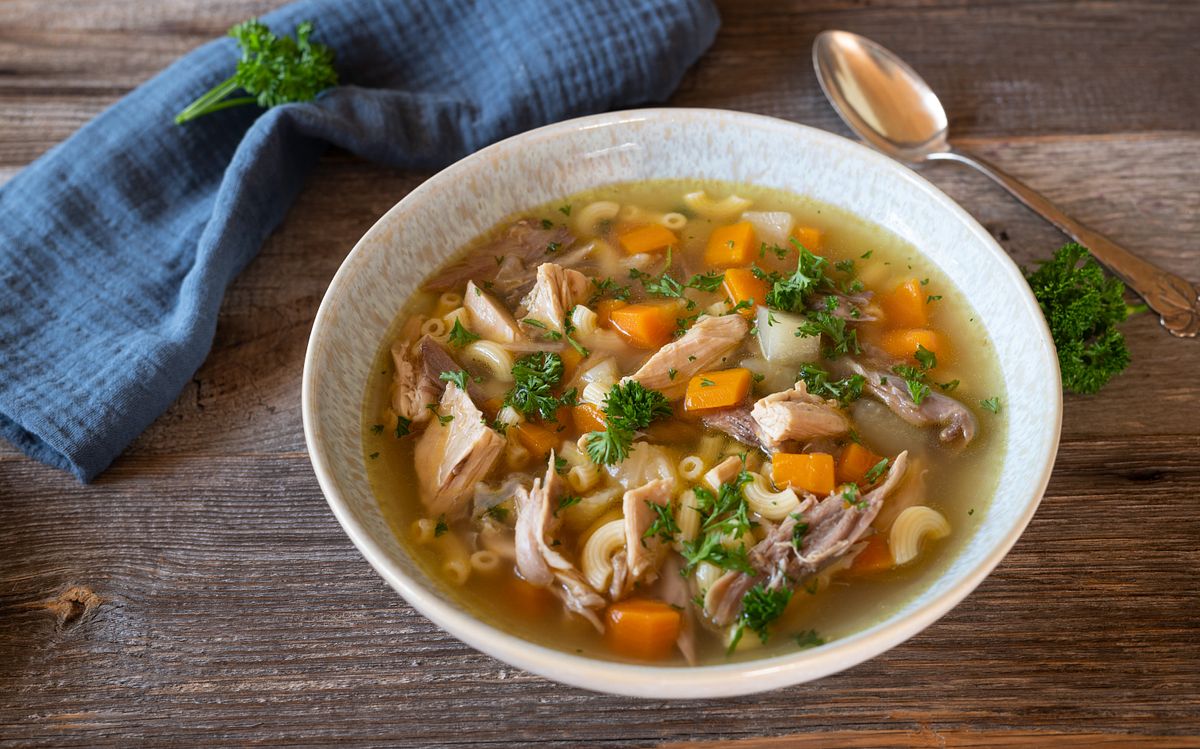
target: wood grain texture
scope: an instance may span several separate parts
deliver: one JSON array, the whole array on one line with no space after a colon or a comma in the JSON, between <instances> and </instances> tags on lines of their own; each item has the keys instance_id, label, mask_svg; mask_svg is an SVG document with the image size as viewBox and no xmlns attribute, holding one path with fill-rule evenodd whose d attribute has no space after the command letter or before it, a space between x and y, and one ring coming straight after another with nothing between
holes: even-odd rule
<instances>
[{"instance_id":1,"label":"wood grain texture","mask_svg":"<svg viewBox=\"0 0 1200 749\"><path fill-rule=\"evenodd\" d=\"M874 660L814 684L744 698L676 703L615 699L553 684L482 656L441 632L394 595L358 555L327 510L305 455L299 415L299 378L307 335L321 295L345 253L376 218L428 175L396 172L333 153L323 161L289 217L227 293L212 354L176 402L98 482L86 488L0 444L0 744L28 746L128 746L132 744L429 746L434 745L646 746L739 738L746 749L782 746L1196 746L1200 728L1200 516L1195 497L1200 475L1199 345L1168 339L1146 315L1127 324L1135 364L1098 398L1067 398L1062 448L1046 499L1018 546L971 597L920 636ZM724 30L670 103L764 112L845 133L819 94L807 58L814 33L831 25L864 32L903 53L942 91L964 141L1109 235L1185 276L1200 280L1199 100L1186 84L1200 67L1200 7L1194 3L820 2L723 2ZM252 1L10 0L0 5L0 180L177 56L272 3ZM1063 238L978 175L944 164L922 172L968 208L1022 264L1048 254Z\"/></svg>"}]
</instances>

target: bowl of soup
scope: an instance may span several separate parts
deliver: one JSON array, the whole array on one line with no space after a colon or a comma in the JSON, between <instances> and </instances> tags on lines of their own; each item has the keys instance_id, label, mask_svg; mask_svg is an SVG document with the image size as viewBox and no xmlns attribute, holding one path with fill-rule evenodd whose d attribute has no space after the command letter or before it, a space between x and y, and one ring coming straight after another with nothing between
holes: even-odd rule
<instances>
[{"instance_id":1,"label":"bowl of soup","mask_svg":"<svg viewBox=\"0 0 1200 749\"><path fill-rule=\"evenodd\" d=\"M488 147L433 176L384 215L352 249L330 286L315 320L302 376L305 435L316 474L333 513L369 563L415 608L462 641L509 664L579 687L634 696L688 698L745 694L808 681L858 664L920 632L971 592L1014 544L1041 500L1057 450L1062 396L1055 353L1036 301L1008 255L959 206L910 170L842 137L772 118L713 110L663 109L611 113L543 127Z\"/></svg>"}]
</instances>

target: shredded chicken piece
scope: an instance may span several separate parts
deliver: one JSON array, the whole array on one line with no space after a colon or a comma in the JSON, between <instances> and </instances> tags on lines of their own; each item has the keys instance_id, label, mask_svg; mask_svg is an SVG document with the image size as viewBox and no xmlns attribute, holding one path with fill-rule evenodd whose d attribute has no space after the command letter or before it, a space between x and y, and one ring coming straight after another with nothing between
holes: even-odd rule
<instances>
[{"instance_id":1,"label":"shredded chicken piece","mask_svg":"<svg viewBox=\"0 0 1200 749\"><path fill-rule=\"evenodd\" d=\"M561 598L568 609L586 618L602 633L604 628L597 614L607 603L586 581L575 565L548 540L558 529L561 521L553 512L562 496L563 482L555 470L555 454L551 452L547 471L543 479L535 479L531 488L518 487L514 497L517 515L515 537L515 547L518 571L529 583L542 587L558 585L551 590Z\"/></svg>"},{"instance_id":2,"label":"shredded chicken piece","mask_svg":"<svg viewBox=\"0 0 1200 749\"><path fill-rule=\"evenodd\" d=\"M571 246L575 239L565 227L542 228L533 220L525 219L516 222L509 227L493 242L467 254L463 259L449 266L422 286L426 291L443 292L457 290L469 281L491 280L491 289L512 305L527 292L532 283L529 265L545 256L553 244L561 253Z\"/></svg>"},{"instance_id":3,"label":"shredded chicken piece","mask_svg":"<svg viewBox=\"0 0 1200 749\"><path fill-rule=\"evenodd\" d=\"M770 589L803 581L838 560L865 534L879 512L884 500L897 486L905 474L907 466L907 452L903 452L892 462L886 480L870 491L852 501L836 491L819 502L807 499L798 511L788 516L777 526L771 527L762 540L751 549L748 556L755 575L730 570L711 586L705 597L705 610L717 626L728 626L736 617L746 592L759 583ZM808 524L799 549L794 545L794 533L797 521Z\"/></svg>"},{"instance_id":4,"label":"shredded chicken piece","mask_svg":"<svg viewBox=\"0 0 1200 749\"><path fill-rule=\"evenodd\" d=\"M493 467L500 454L505 441L503 437L483 423L483 414L457 385L451 383L446 386L438 408L439 424L430 425L417 441L414 452L415 464L422 500L431 516L444 516L451 519L462 515L468 510L475 486Z\"/></svg>"},{"instance_id":5,"label":"shredded chicken piece","mask_svg":"<svg viewBox=\"0 0 1200 749\"><path fill-rule=\"evenodd\" d=\"M757 422L751 414L751 407L747 402L736 406L720 409L714 409L704 412L701 421L706 427L723 432L746 445L757 448L765 452L769 452L768 444L769 440L762 432Z\"/></svg>"},{"instance_id":6,"label":"shredded chicken piece","mask_svg":"<svg viewBox=\"0 0 1200 749\"><path fill-rule=\"evenodd\" d=\"M715 492L722 484L732 482L741 471L744 464L740 456L729 456L704 474L703 478L705 483Z\"/></svg>"},{"instance_id":7,"label":"shredded chicken piece","mask_svg":"<svg viewBox=\"0 0 1200 749\"><path fill-rule=\"evenodd\" d=\"M614 574L612 597L615 600L628 594L637 582L652 582L657 576L657 567L662 561L662 553L666 548L658 535L647 537L646 533L658 515L650 505L652 503L661 507L670 507L675 482L670 479L657 479L637 488L625 492L622 505L625 528L624 573L620 581Z\"/></svg>"},{"instance_id":8,"label":"shredded chicken piece","mask_svg":"<svg viewBox=\"0 0 1200 749\"><path fill-rule=\"evenodd\" d=\"M977 421L973 413L962 403L942 393L932 390L926 394L919 405L915 403L903 379L895 375L867 368L855 361L849 361L847 365L851 371L864 377L866 391L889 408L895 414L909 424L919 427L940 426L939 439L944 443L961 442L964 446L972 441L977 429Z\"/></svg>"},{"instance_id":9,"label":"shredded chicken piece","mask_svg":"<svg viewBox=\"0 0 1200 749\"><path fill-rule=\"evenodd\" d=\"M476 333L487 339L500 343L511 343L524 340L524 336L521 332L515 319L509 310L494 297L480 288L471 281L467 283L463 304L470 312L472 324Z\"/></svg>"},{"instance_id":10,"label":"shredded chicken piece","mask_svg":"<svg viewBox=\"0 0 1200 749\"><path fill-rule=\"evenodd\" d=\"M645 387L661 391L671 399L682 397L688 381L696 374L712 368L737 347L745 337L749 329L749 322L740 315L733 314L716 317L705 317L697 322L680 338L665 346L653 355L632 375L625 379L636 380Z\"/></svg>"},{"instance_id":11,"label":"shredded chicken piece","mask_svg":"<svg viewBox=\"0 0 1200 749\"><path fill-rule=\"evenodd\" d=\"M836 401L823 399L808 392L805 382L799 380L792 389L772 394L760 399L754 406L751 413L759 428L759 433L765 437L768 450L773 452L779 450L785 442L843 435L850 431L850 422L839 408Z\"/></svg>"},{"instance_id":12,"label":"shredded chicken piece","mask_svg":"<svg viewBox=\"0 0 1200 749\"><path fill-rule=\"evenodd\" d=\"M688 583L685 577L681 575L682 563L678 555L670 554L663 564L660 577L652 593L662 601L678 609L681 613L681 628L675 644L690 665L695 665L697 661L696 648L696 621L693 602Z\"/></svg>"},{"instance_id":13,"label":"shredded chicken piece","mask_svg":"<svg viewBox=\"0 0 1200 749\"><path fill-rule=\"evenodd\" d=\"M433 414L426 406L438 401L444 386L435 379L431 380L422 364L417 338L425 317L416 315L407 322L399 338L391 345L391 353L395 368L391 401L392 409L400 416L417 425L429 421Z\"/></svg>"},{"instance_id":14,"label":"shredded chicken piece","mask_svg":"<svg viewBox=\"0 0 1200 749\"><path fill-rule=\"evenodd\" d=\"M521 320L532 319L543 324L545 328L560 333L564 332L563 319L575 305L586 300L590 282L587 276L575 270L566 269L555 263L546 262L538 265L535 285L521 303L524 313Z\"/></svg>"},{"instance_id":15,"label":"shredded chicken piece","mask_svg":"<svg viewBox=\"0 0 1200 749\"><path fill-rule=\"evenodd\" d=\"M435 402L445 388L446 382L439 376L445 372L454 373L464 369L444 346L429 336L424 336L417 347L420 354L424 376L427 386L436 392L436 396L425 403ZM485 400L483 392L469 377L467 383L467 393L476 404L482 404Z\"/></svg>"}]
</instances>

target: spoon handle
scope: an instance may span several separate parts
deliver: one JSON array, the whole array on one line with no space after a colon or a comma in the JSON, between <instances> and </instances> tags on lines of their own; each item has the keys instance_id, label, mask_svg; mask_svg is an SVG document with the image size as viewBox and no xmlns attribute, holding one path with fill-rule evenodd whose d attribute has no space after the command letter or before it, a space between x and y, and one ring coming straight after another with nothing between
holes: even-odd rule
<instances>
[{"instance_id":1,"label":"spoon handle","mask_svg":"<svg viewBox=\"0 0 1200 749\"><path fill-rule=\"evenodd\" d=\"M984 159L953 149L928 155L930 159L954 161L974 167L1003 187L1024 204L1090 250L1091 254L1144 299L1150 308L1160 315L1161 324L1174 336L1192 338L1200 334L1200 290L1190 282L1137 256L1101 234L1068 216L1044 196Z\"/></svg>"}]
</instances>

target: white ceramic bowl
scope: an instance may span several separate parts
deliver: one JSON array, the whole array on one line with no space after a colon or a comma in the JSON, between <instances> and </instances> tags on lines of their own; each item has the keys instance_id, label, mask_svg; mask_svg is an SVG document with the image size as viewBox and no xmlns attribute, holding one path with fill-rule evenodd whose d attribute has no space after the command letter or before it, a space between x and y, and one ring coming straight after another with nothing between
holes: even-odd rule
<instances>
[{"instance_id":1,"label":"white ceramic bowl","mask_svg":"<svg viewBox=\"0 0 1200 749\"><path fill-rule=\"evenodd\" d=\"M528 671L584 688L633 696L691 698L738 695L804 682L848 668L893 647L927 627L970 593L1001 560L1026 526L1040 501L1054 462L1060 430L1061 394L1056 356L1040 311L1016 266L978 223L939 190L901 165L844 138L793 123L741 113L694 109L647 109L587 117L544 127L495 144L439 172L389 210L354 247L334 278L318 311L307 351L303 377L303 418L307 443L317 478L335 516L367 560L408 602L434 622L473 647ZM361 440L362 407L371 364L398 309L420 280L449 253L510 214L604 183L664 178L710 178L772 186L840 206L897 234L924 252L970 300L996 347L1008 396L1004 404L1009 424L1005 457L997 493L977 532L937 580L890 618L864 631L814 649L739 663L691 668L638 666L592 659L547 648L510 635L473 616L439 591L389 529L367 484Z\"/></svg>"}]
</instances>

